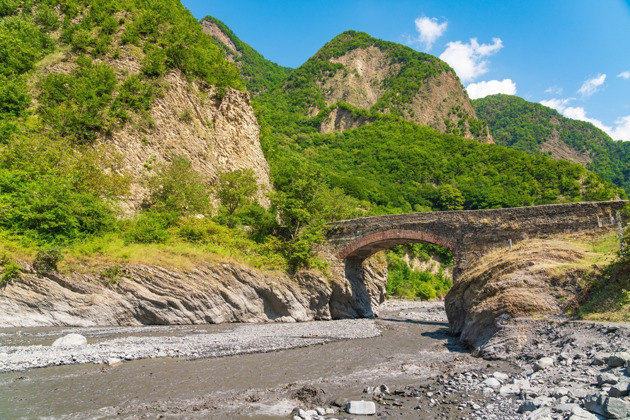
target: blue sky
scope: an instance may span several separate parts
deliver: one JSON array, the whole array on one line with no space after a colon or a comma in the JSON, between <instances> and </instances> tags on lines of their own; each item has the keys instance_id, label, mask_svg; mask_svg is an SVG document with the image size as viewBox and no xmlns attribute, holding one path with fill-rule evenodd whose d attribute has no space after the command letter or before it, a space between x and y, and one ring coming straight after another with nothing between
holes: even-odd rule
<instances>
[{"instance_id":1,"label":"blue sky","mask_svg":"<svg viewBox=\"0 0 630 420\"><path fill-rule=\"evenodd\" d=\"M615 139L630 140L630 0L536 0L518 1L390 0L386 1L364 0L279 1L232 0L216 1L182 0L198 19L210 14L226 23L238 37L272 61L288 67L298 67L334 36L348 29L363 31L377 38L400 43L442 58L453 67L472 98L500 92L512 94L556 108L567 117L589 121L608 132Z\"/></svg>"}]
</instances>

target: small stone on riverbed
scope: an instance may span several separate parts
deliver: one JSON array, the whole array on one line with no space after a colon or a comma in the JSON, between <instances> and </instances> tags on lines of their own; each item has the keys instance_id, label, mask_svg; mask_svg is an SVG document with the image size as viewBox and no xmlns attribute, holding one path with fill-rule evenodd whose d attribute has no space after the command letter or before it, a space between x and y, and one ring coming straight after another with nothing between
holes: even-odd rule
<instances>
[{"instance_id":1,"label":"small stone on riverbed","mask_svg":"<svg viewBox=\"0 0 630 420\"><path fill-rule=\"evenodd\" d=\"M547 357L543 357L536 362L533 367L534 372L537 372L548 368L553 366L555 362L553 358Z\"/></svg>"},{"instance_id":2,"label":"small stone on riverbed","mask_svg":"<svg viewBox=\"0 0 630 420\"><path fill-rule=\"evenodd\" d=\"M374 402L368 401L349 401L346 406L346 410L349 414L360 415L374 415L376 412L376 407Z\"/></svg>"}]
</instances>

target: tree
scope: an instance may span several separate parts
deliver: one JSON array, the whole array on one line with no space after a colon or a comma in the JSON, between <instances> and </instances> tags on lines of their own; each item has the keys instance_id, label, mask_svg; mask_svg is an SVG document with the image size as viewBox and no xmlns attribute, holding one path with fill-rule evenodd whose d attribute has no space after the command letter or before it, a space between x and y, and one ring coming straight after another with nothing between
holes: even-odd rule
<instances>
[{"instance_id":1,"label":"tree","mask_svg":"<svg viewBox=\"0 0 630 420\"><path fill-rule=\"evenodd\" d=\"M148 183L150 192L150 207L159 212L173 212L181 216L196 214L206 214L210 212L209 193L209 188L200 174L192 168L191 162L184 157L175 156L170 163L158 166L156 174L150 178Z\"/></svg>"},{"instance_id":2,"label":"tree","mask_svg":"<svg viewBox=\"0 0 630 420\"><path fill-rule=\"evenodd\" d=\"M238 218L236 216L237 212L245 207L254 203L254 199L259 189L255 176L254 171L250 169L239 169L231 172L220 174L216 189L216 193L221 203L219 210L219 217L225 219L226 224L232 228L236 223Z\"/></svg>"},{"instance_id":3,"label":"tree","mask_svg":"<svg viewBox=\"0 0 630 420\"><path fill-rule=\"evenodd\" d=\"M441 187L439 193L439 204L442 210L462 210L464 203L464 198L462 194L458 188L450 184L446 184Z\"/></svg>"}]
</instances>

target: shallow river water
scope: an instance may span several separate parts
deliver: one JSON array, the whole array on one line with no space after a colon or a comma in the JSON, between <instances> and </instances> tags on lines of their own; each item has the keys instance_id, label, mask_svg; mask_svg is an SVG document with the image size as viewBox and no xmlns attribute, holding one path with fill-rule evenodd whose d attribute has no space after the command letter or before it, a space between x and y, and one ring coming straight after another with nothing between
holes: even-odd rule
<instances>
[{"instance_id":1,"label":"shallow river water","mask_svg":"<svg viewBox=\"0 0 630 420\"><path fill-rule=\"evenodd\" d=\"M418 304L393 303L382 309L380 319L349 323L347 329L368 329L376 327L381 335L368 338L352 339L339 339L309 332L326 330L327 322L292 324L282 342L312 340L315 344L303 347L255 353L206 358L201 350L198 357L164 357L129 361L113 366L91 363L28 369L0 374L0 419L43 418L89 419L96 418L179 418L254 419L287 418L296 405L306 409L316 406L331 407L331 402L340 397L355 399L367 398L363 391L365 387L385 384L392 389L420 385L448 371L485 369L487 362L473 358L447 334L448 327L440 304ZM271 334L265 325L249 325L241 330L232 326L153 327L129 329L117 333L117 329L99 329L90 337L89 330L82 329L89 342L104 341L121 335L130 339L159 337L166 341L175 336L184 339L201 334L219 334L230 333L258 335ZM37 344L48 346L57 337L75 329L21 329L0 331L0 346L7 348ZM414 411L414 399L403 400L398 407L378 408L381 418L428 418L429 413ZM447 418L458 418L461 413L441 414ZM344 413L336 413L337 418L353 418ZM244 353L259 350L243 348ZM343 331L344 323L334 327Z\"/></svg>"}]
</instances>

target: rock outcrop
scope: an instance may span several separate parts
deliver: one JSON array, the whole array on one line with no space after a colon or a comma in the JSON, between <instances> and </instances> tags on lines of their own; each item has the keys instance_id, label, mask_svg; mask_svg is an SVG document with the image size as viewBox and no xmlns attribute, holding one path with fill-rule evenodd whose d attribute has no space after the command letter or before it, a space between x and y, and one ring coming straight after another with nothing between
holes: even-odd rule
<instances>
[{"instance_id":1,"label":"rock outcrop","mask_svg":"<svg viewBox=\"0 0 630 420\"><path fill-rule=\"evenodd\" d=\"M383 301L387 274L378 263L366 262L366 286L375 292L372 301L355 300L354 285L339 276L329 279L316 272L302 271L291 277L281 273L264 272L233 263L199 265L189 269L164 268L159 266L129 265L122 267L120 276L114 279L97 274L60 273L54 272L39 274L29 264L23 263L21 278L6 285L0 291L0 327L51 326L124 326L150 324L187 324L241 322L289 322L364 317Z\"/></svg>"},{"instance_id":2,"label":"rock outcrop","mask_svg":"<svg viewBox=\"0 0 630 420\"><path fill-rule=\"evenodd\" d=\"M114 134L111 139L102 140L122 156L124 167L134 178L130 195L124 201L129 212L137 209L148 194L141 181L152 174L156 165L164 164L176 156L184 157L192 162L192 167L210 183L215 181L219 173L242 169L252 169L261 188L258 198L263 205L269 201L263 193L272 189L269 173L269 166L263 155L259 139L259 126L251 104L250 93L227 89L223 96L217 95L214 89L205 92L194 82L187 81L179 71L172 71L164 77L167 87L163 95L155 100L150 111L151 126L143 130L135 130L125 127Z\"/></svg>"},{"instance_id":3,"label":"rock outcrop","mask_svg":"<svg viewBox=\"0 0 630 420\"><path fill-rule=\"evenodd\" d=\"M577 294L580 288L579 283L588 269L588 252L572 243L561 238L522 241L512 249L506 248L498 249L486 255L472 267L464 272L446 296L445 303L451 334L460 336L461 341L485 357L492 358L495 354L518 351L527 341L521 327L526 324L511 322L520 317L563 315L564 308Z\"/></svg>"}]
</instances>

